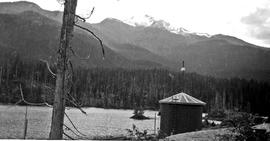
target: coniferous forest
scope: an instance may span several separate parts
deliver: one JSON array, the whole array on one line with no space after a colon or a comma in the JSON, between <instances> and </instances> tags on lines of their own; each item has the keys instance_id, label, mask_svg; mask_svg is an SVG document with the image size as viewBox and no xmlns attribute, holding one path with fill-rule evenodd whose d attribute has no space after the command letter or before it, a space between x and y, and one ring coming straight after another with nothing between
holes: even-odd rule
<instances>
[{"instance_id":1,"label":"coniferous forest","mask_svg":"<svg viewBox=\"0 0 270 141\"><path fill-rule=\"evenodd\" d=\"M74 70L73 82L71 91L71 95L78 100L82 106L90 106L108 108L117 108L132 109L135 107L142 107L146 109L159 109L158 101L164 98L178 93L183 91L188 94L197 98L207 103L204 109L205 113L216 109L223 109L249 112L253 113L257 113L261 115L270 115L270 110L266 107L270 107L270 86L269 82L261 82L254 80L248 80L236 78L228 79L216 78L208 76L204 76L193 73L186 72L184 75L180 72L169 71L164 69L132 70L125 69L93 68L89 69L76 67ZM47 102L52 104L53 100L54 86L55 80L54 76L50 74L45 63L36 61L22 61L19 56L13 57L7 57L2 60L0 68L0 103L15 103L21 99L19 85L21 85L24 93L25 99L31 102ZM67 100L67 105L71 105Z\"/></svg>"}]
</instances>

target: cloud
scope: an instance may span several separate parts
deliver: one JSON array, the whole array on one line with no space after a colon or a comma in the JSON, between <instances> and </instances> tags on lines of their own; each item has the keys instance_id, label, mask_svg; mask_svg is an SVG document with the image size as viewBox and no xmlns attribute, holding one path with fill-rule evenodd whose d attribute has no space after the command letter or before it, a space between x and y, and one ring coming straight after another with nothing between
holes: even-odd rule
<instances>
[{"instance_id":1,"label":"cloud","mask_svg":"<svg viewBox=\"0 0 270 141\"><path fill-rule=\"evenodd\" d=\"M248 27L249 33L251 36L263 41L266 43L270 43L270 2L268 5L262 8L257 8L256 11L248 15L249 16L242 17L241 22L247 25Z\"/></svg>"}]
</instances>

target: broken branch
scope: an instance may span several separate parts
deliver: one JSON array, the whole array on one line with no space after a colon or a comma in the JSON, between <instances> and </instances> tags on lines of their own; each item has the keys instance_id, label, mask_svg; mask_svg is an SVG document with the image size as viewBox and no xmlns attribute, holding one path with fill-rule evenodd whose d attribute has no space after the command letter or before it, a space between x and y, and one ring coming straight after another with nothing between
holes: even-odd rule
<instances>
[{"instance_id":1,"label":"broken branch","mask_svg":"<svg viewBox=\"0 0 270 141\"><path fill-rule=\"evenodd\" d=\"M66 113L67 112L64 113L67 118L75 130L80 134L84 136L87 136L78 130L78 129L74 124L70 118Z\"/></svg>"},{"instance_id":2,"label":"broken branch","mask_svg":"<svg viewBox=\"0 0 270 141\"><path fill-rule=\"evenodd\" d=\"M82 109L80 105L76 103L76 101L71 100L67 98L68 102L69 101L78 109L84 114L87 115L87 113Z\"/></svg>"},{"instance_id":3,"label":"broken branch","mask_svg":"<svg viewBox=\"0 0 270 141\"><path fill-rule=\"evenodd\" d=\"M36 106L41 106L46 105L44 106L53 107L51 105L46 102L40 103L35 103L29 102L24 99L24 97L22 89L21 84L19 85L20 89L21 100L15 103L17 104L23 101L25 103L29 105Z\"/></svg>"},{"instance_id":4,"label":"broken branch","mask_svg":"<svg viewBox=\"0 0 270 141\"><path fill-rule=\"evenodd\" d=\"M96 38L99 42L102 48L103 59L104 59L105 53L105 52L102 40L93 32L90 30L77 24L75 24L73 25L81 29L86 31Z\"/></svg>"},{"instance_id":5,"label":"broken branch","mask_svg":"<svg viewBox=\"0 0 270 141\"><path fill-rule=\"evenodd\" d=\"M93 7L88 17L82 17L78 15L75 15L76 19L76 23L78 20L78 19L83 20L81 21L86 22L86 19L89 19L92 15L94 13L95 7Z\"/></svg>"},{"instance_id":6,"label":"broken branch","mask_svg":"<svg viewBox=\"0 0 270 141\"><path fill-rule=\"evenodd\" d=\"M70 131L75 135L78 137L82 137L79 135L69 127L67 125L63 124L63 127L64 125L66 129Z\"/></svg>"},{"instance_id":7,"label":"broken branch","mask_svg":"<svg viewBox=\"0 0 270 141\"><path fill-rule=\"evenodd\" d=\"M62 133L70 139L73 140L76 140L64 132Z\"/></svg>"},{"instance_id":8,"label":"broken branch","mask_svg":"<svg viewBox=\"0 0 270 141\"><path fill-rule=\"evenodd\" d=\"M55 76L56 76L55 72L54 74L50 67L48 61L41 59L39 60L45 63L46 63L47 68L52 75Z\"/></svg>"}]
</instances>

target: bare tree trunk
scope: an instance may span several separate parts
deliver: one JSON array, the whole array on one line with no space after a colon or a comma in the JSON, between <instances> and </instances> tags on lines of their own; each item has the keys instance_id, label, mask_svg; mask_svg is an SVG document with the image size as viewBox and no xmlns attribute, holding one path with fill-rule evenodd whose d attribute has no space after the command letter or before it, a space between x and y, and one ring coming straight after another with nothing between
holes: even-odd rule
<instances>
[{"instance_id":1,"label":"bare tree trunk","mask_svg":"<svg viewBox=\"0 0 270 141\"><path fill-rule=\"evenodd\" d=\"M0 71L1 69L0 74L0 86L2 82L2 75L3 67L1 67Z\"/></svg>"},{"instance_id":2,"label":"bare tree trunk","mask_svg":"<svg viewBox=\"0 0 270 141\"><path fill-rule=\"evenodd\" d=\"M63 124L64 120L65 104L65 95L67 92L66 88L67 80L66 76L67 74L67 62L69 57L68 53L68 49L70 46L70 41L71 41L74 24L75 15L77 3L77 0L65 0L64 8L63 21L61 30L60 41L60 45L57 54L57 68L56 81L55 94L53 108L51 127L49 139L62 139L63 135Z\"/></svg>"}]
</instances>

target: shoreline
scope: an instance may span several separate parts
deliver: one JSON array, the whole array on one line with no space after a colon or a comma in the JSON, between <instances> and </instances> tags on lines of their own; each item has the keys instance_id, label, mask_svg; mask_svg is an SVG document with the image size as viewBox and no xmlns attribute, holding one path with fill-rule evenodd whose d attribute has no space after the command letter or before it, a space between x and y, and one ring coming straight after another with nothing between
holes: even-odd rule
<instances>
[{"instance_id":1,"label":"shoreline","mask_svg":"<svg viewBox=\"0 0 270 141\"><path fill-rule=\"evenodd\" d=\"M82 108L100 108L108 110L135 110L131 108L109 108L103 107L87 106L82 106ZM0 103L0 106L30 106L25 104L21 104L13 105L16 103ZM154 111L158 112L159 110L160 109L149 108L145 108L144 111ZM29 105L32 107L49 107L47 106L43 106L45 105L40 106L34 105ZM76 107L72 106L66 106L66 108L75 108L76 110Z\"/></svg>"}]
</instances>

